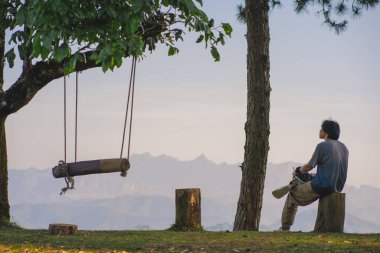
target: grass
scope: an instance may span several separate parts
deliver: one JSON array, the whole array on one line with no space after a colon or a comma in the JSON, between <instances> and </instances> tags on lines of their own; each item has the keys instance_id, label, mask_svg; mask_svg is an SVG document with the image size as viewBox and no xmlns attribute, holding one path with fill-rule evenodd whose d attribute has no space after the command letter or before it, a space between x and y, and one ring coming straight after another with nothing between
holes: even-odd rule
<instances>
[{"instance_id":1,"label":"grass","mask_svg":"<svg viewBox=\"0 0 380 253\"><path fill-rule=\"evenodd\" d=\"M80 231L74 236L49 236L47 230L28 230L12 226L0 227L0 253L20 252L24 253L53 252L67 253L76 252L121 252L380 252L380 234L332 234L298 233L252 232L187 232L163 231Z\"/></svg>"}]
</instances>

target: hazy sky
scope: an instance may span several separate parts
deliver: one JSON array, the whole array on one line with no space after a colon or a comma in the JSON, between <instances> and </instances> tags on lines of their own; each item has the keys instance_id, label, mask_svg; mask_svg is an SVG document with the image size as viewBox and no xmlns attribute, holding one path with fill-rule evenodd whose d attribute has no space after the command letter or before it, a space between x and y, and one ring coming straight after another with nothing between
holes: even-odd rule
<instances>
[{"instance_id":1,"label":"hazy sky","mask_svg":"<svg viewBox=\"0 0 380 253\"><path fill-rule=\"evenodd\" d=\"M270 16L271 42L270 50L271 60L271 127L269 161L276 163L288 161L307 163L319 141L318 134L322 120L331 117L341 124L341 139L350 150L348 183L356 185L367 184L380 186L377 157L380 152L379 114L380 110L380 8L366 12L361 18L350 22L348 30L339 36L322 24L322 19L313 13L298 15L293 12L293 4L283 0L283 7L272 12ZM148 54L137 66L136 90L132 147L132 153L149 152L154 155L166 154L184 160L191 160L203 153L214 162L238 163L243 161L245 136L244 125L246 118L246 52L245 27L235 20L236 6L240 1L232 0L204 1L206 12L218 21L230 22L234 27L233 37L220 49L221 62L215 63L203 45L195 44L195 36L187 34L184 42L179 44L180 54L169 58L166 49L162 47L152 54ZM80 73L79 130L78 160L119 157L130 64L129 59L121 69L104 74L98 69ZM63 78L53 82L37 94L30 104L7 119L8 162L11 169L22 169L30 167L49 168L57 164L63 157ZM75 79L73 74L69 79L69 123L68 162L73 160L74 89ZM11 84L20 73L16 68L6 72L6 84Z\"/></svg>"}]
</instances>

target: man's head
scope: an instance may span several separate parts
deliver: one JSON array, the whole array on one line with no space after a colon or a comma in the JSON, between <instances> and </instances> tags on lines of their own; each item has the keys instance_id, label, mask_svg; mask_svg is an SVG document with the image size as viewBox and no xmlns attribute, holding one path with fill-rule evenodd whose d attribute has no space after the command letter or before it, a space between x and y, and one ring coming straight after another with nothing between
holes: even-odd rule
<instances>
[{"instance_id":1,"label":"man's head","mask_svg":"<svg viewBox=\"0 0 380 253\"><path fill-rule=\"evenodd\" d=\"M338 122L331 120L325 120L322 122L321 129L319 135L320 138L323 139L328 139L337 140L339 139L340 131L340 127L338 123Z\"/></svg>"}]
</instances>

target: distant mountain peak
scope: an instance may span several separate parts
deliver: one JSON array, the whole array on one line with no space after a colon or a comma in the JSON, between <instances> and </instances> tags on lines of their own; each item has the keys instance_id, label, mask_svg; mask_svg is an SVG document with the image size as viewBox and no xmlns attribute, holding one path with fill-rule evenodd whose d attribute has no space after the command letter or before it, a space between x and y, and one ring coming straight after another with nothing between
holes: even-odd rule
<instances>
[{"instance_id":1,"label":"distant mountain peak","mask_svg":"<svg viewBox=\"0 0 380 253\"><path fill-rule=\"evenodd\" d=\"M211 164L216 164L215 162L207 158L204 154L201 154L194 159L188 162L195 162L193 161L199 162L203 162Z\"/></svg>"},{"instance_id":2,"label":"distant mountain peak","mask_svg":"<svg viewBox=\"0 0 380 253\"><path fill-rule=\"evenodd\" d=\"M145 153L137 154L133 154L132 157L136 157L147 158L152 158L153 156L148 152L143 152Z\"/></svg>"},{"instance_id":3,"label":"distant mountain peak","mask_svg":"<svg viewBox=\"0 0 380 253\"><path fill-rule=\"evenodd\" d=\"M146 153L137 154L133 154L132 157L132 158L145 159L161 159L174 161L183 162L205 162L211 164L216 164L216 163L208 158L207 158L205 154L201 154L193 159L185 161L174 157L169 155L163 154L155 156L148 152L144 152ZM226 164L228 163L223 163Z\"/></svg>"},{"instance_id":4,"label":"distant mountain peak","mask_svg":"<svg viewBox=\"0 0 380 253\"><path fill-rule=\"evenodd\" d=\"M208 159L204 154L200 154L199 156L194 159L195 160L208 160Z\"/></svg>"}]
</instances>

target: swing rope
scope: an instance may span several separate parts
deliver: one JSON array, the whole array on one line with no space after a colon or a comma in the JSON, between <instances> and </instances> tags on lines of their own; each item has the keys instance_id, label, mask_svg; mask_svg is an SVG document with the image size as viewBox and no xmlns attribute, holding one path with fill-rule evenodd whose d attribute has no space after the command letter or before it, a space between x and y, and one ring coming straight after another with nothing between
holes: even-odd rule
<instances>
[{"instance_id":1,"label":"swing rope","mask_svg":"<svg viewBox=\"0 0 380 253\"><path fill-rule=\"evenodd\" d=\"M66 157L67 159L66 152L66 147L67 140L66 131L67 133L66 128L66 102L67 104L66 99L67 99L66 96L66 76L64 76L64 161L66 164Z\"/></svg>"},{"instance_id":2,"label":"swing rope","mask_svg":"<svg viewBox=\"0 0 380 253\"><path fill-rule=\"evenodd\" d=\"M137 58L134 56L132 59L131 72L128 93L124 124L122 142L120 155L120 159L122 159L128 118L128 114L130 113L129 127L128 140L128 147L127 160L129 160L130 154L131 141L132 125L133 113L134 101L135 79ZM63 174L66 183L66 187L62 188L60 195L64 194L66 191L74 188L74 178L69 175L69 167L66 162L67 158L67 93L67 89L66 76L64 76L64 160L59 161L59 167ZM76 91L75 114L75 162L77 162L77 151L78 123L78 82L78 72L76 72ZM125 177L127 172L125 170L121 172L121 175Z\"/></svg>"},{"instance_id":3,"label":"swing rope","mask_svg":"<svg viewBox=\"0 0 380 253\"><path fill-rule=\"evenodd\" d=\"M66 92L67 94L67 89L66 76L64 76L64 161L59 161L59 165L63 171L66 184L66 187L62 188L61 191L60 195L64 194L67 190L72 189L74 189L74 178L69 175L68 171L68 167L66 163L67 157L67 97ZM77 138L78 106L78 72L76 72L76 95L75 116L75 163L77 160Z\"/></svg>"},{"instance_id":4,"label":"swing rope","mask_svg":"<svg viewBox=\"0 0 380 253\"><path fill-rule=\"evenodd\" d=\"M124 146L126 130L129 108L129 104L131 104L129 128L128 147L127 159L129 160L130 152L131 141L132 123L133 115L134 95L135 80L136 66L136 62L137 60L135 56L134 56L132 60L131 72L129 86L128 93L126 110L125 114L125 118L123 132L122 143L121 147L120 158L122 158Z\"/></svg>"},{"instance_id":5,"label":"swing rope","mask_svg":"<svg viewBox=\"0 0 380 253\"><path fill-rule=\"evenodd\" d=\"M78 124L78 72L76 72L76 97L75 114L75 162L77 162L77 134L78 136L77 132L78 126L77 128Z\"/></svg>"},{"instance_id":6,"label":"swing rope","mask_svg":"<svg viewBox=\"0 0 380 253\"><path fill-rule=\"evenodd\" d=\"M67 154L67 94L66 96L67 91L66 76L64 76L64 161L66 164ZM77 139L78 133L77 135L78 129L78 81L78 72L76 72L76 95L75 114L75 152L74 156L75 158L75 163L77 160Z\"/></svg>"}]
</instances>

